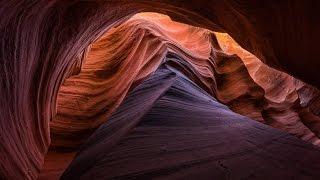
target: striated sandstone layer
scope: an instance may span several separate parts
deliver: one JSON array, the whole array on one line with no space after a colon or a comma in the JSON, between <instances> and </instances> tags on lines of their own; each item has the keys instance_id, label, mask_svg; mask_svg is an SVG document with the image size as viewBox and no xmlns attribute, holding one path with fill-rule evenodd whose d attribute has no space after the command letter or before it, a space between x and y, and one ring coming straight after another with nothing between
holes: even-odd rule
<instances>
[{"instance_id":1,"label":"striated sandstone layer","mask_svg":"<svg viewBox=\"0 0 320 180\"><path fill-rule=\"evenodd\" d=\"M54 149L75 149L86 140L89 135L100 125L106 121L110 115L118 106L129 91L155 71L163 61L165 56L173 56L178 53L180 61L167 59L166 63L174 67L184 74L203 89L236 112L285 131L318 145L320 140L315 133L316 126L305 124L305 118L300 118L299 110L303 109L301 104L305 103L304 107L309 108L308 104L299 98L298 93L301 86L310 87L290 76L268 67L251 54L242 49L226 34L216 33L206 30L171 21L167 16L153 13L144 13L136 15L126 22L110 30L90 46L83 59L77 75L73 75L62 84L58 96L58 113L50 124L52 142L50 146ZM50 158L41 176L50 175L49 170L62 173L62 169L56 169L50 165ZM314 99L314 94L306 96ZM263 79L269 77L269 82ZM312 121L318 121L316 117Z\"/></svg>"},{"instance_id":2,"label":"striated sandstone layer","mask_svg":"<svg viewBox=\"0 0 320 180\"><path fill-rule=\"evenodd\" d=\"M319 94L317 89L280 72L276 73L259 62L242 60L238 56L228 55L218 47L212 31L226 32L244 48L255 55L263 62L315 86L320 87L318 71L319 64L317 43L320 39L319 31L320 27L317 10L320 6L319 1L241 1L230 0L218 1L191 0L187 2L162 0L146 1L142 0L130 1L123 0L97 1L30 1L11 0L0 2L0 38L1 42L0 59L0 133L0 177L11 179L36 179L39 173L49 146L53 148L74 149L84 142L97 127L102 124L119 105L128 92L157 69L167 52L178 53L181 59L176 67L200 87L235 111L257 120L285 130L315 144L319 144ZM139 22L127 29L120 24L135 14L143 11L153 11L167 14L177 21L209 29L210 31L197 28L180 27L174 24L155 25L142 23L140 30ZM171 65L178 62L167 62ZM176 28L177 32L169 32Z\"/></svg>"},{"instance_id":3,"label":"striated sandstone layer","mask_svg":"<svg viewBox=\"0 0 320 180\"><path fill-rule=\"evenodd\" d=\"M198 64L198 72L200 72L200 68L204 68L202 73L212 79L214 74L208 70L206 66L210 52L210 35L209 31L169 21L168 17L162 15L152 14L151 15L159 16L151 21L144 18L149 16L138 15L117 27L111 29L94 43L90 47L87 54L83 59L80 73L65 80L60 89L57 100L57 114L50 124L52 142L52 146L65 147L65 148L77 146L91 134L93 130L103 123L110 114L121 102L130 88L141 81L157 69L167 52L174 52L183 55Z\"/></svg>"},{"instance_id":4,"label":"striated sandstone layer","mask_svg":"<svg viewBox=\"0 0 320 180\"><path fill-rule=\"evenodd\" d=\"M320 150L315 147L288 134L254 121L231 111L182 74L178 69L167 64L169 62L180 61L182 59L170 56L153 75L143 82L132 91L109 120L105 123L89 138L63 175L61 179L163 179L281 179L315 179L319 177L320 159ZM303 158L298 156L303 154Z\"/></svg>"},{"instance_id":5,"label":"striated sandstone layer","mask_svg":"<svg viewBox=\"0 0 320 180\"><path fill-rule=\"evenodd\" d=\"M195 70L191 70L185 62L180 64L180 70L184 72L204 89L213 96L236 112L286 131L308 141L319 144L319 128L307 123L304 118L299 117L299 112L304 108L309 108L308 102L317 97L318 91L314 88L314 94L306 95L309 99L305 103L299 96L300 91L305 92L309 90L299 90L303 87L309 89L313 88L286 74L273 69L265 65L254 56L240 48L229 36L216 33L220 44L225 45L222 52L213 33L207 30L185 25L171 21L167 16L151 13L139 14L117 27L110 30L90 46L87 55L83 57L81 69L79 73L65 80L60 89L57 101L57 114L50 125L51 129L52 147L65 148L73 148L79 146L99 125L105 121L121 102L130 88L141 81L157 69L167 52L179 54L183 60L188 61ZM240 54L241 58L232 54ZM316 117L317 113L310 113ZM231 54L227 55L223 51ZM317 118L312 118L317 122Z\"/></svg>"},{"instance_id":6,"label":"striated sandstone layer","mask_svg":"<svg viewBox=\"0 0 320 180\"><path fill-rule=\"evenodd\" d=\"M319 113L316 107L318 106L320 94L318 89L299 80L283 72L271 68L264 64L256 57L239 46L229 35L220 33L215 33L220 44L224 52L238 55L245 65L253 81L264 90L264 98L263 100L264 104L262 108L258 109L259 113L259 116L250 115L248 109L249 104L243 106L231 107L234 111L252 118L264 123L291 133L304 140L309 141L316 145L320 145L319 136L320 138L319 117ZM252 110L256 112L257 110Z\"/></svg>"}]
</instances>

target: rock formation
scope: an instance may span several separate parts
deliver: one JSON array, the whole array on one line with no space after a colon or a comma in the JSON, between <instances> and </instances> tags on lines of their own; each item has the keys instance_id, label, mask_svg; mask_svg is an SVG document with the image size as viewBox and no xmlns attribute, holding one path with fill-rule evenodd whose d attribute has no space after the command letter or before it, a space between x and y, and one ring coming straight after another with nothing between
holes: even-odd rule
<instances>
[{"instance_id":1,"label":"rock formation","mask_svg":"<svg viewBox=\"0 0 320 180\"><path fill-rule=\"evenodd\" d=\"M160 68L150 77L133 90L107 122L100 127L88 140L60 179L89 179L93 177L97 179L206 179L242 179L246 178L259 179L302 179L319 177L320 159L320 150L309 144L305 143L287 134L232 112L225 106L219 103L207 93L173 67L166 62L181 61L173 56L166 59ZM305 154L302 159L299 154Z\"/></svg>"},{"instance_id":2,"label":"rock formation","mask_svg":"<svg viewBox=\"0 0 320 180\"><path fill-rule=\"evenodd\" d=\"M36 179L43 168L41 178L49 178L48 169L54 169L61 165L54 176L58 177L73 158L75 152L80 151L62 178L80 176L78 167L93 166L89 163L83 166L83 158L92 157L105 157L110 161L108 154L98 153L105 149L94 138L102 132L104 138L110 138L110 133L119 131L129 133L133 127L133 132L149 123L141 118L123 125L104 130L103 127L111 125L108 119L117 119L122 107L127 107L126 98L130 100L129 92L136 93L138 88L157 74L164 65L180 77L186 77L188 82L185 88L186 92L175 94L187 98L180 100L190 103L193 96L201 96L194 100L194 109L185 109L180 105L175 106L190 112L190 123L197 123L191 110L202 112L201 129L220 120L212 117L214 122L207 122L206 118L221 114L226 127L234 118L243 119L244 133L232 134L236 125L231 125L230 130L222 131L231 133L221 139L239 135L239 141L249 141L245 146L234 143L234 153L239 153L248 148L259 147L243 153L254 163L260 162L250 152L254 151L260 156L267 155L261 151L264 147L272 151L272 157L279 161L284 157L289 159L278 167L285 166L287 171L302 178L306 176L317 177L319 150L313 146L289 135L253 121L255 120L283 130L315 145L320 145L320 98L318 89L320 85L317 68L320 64L317 57L318 51L316 44L320 40L317 10L320 6L318 1L268 1L264 2L227 0L221 1L200 1L192 0L187 2L162 0L148 1L49 1L30 1L0 1L0 37L1 42L0 61L0 104L0 129L0 177L6 179ZM167 116L163 111L172 109L171 104L165 104L157 117L153 113L152 109L143 109L150 106L157 107L158 101L143 100L142 96L150 94L147 88L141 90L141 101L136 108L140 107L153 118ZM219 143L217 139L202 134L197 141L199 146ZM139 14L128 20L133 14L150 11L166 14L179 23L171 21L167 16L151 14ZM193 165L189 171L184 171L194 176L201 172L207 176L208 169L196 172L197 167ZM126 136L117 134L110 140L114 143L121 143ZM211 104L218 107L218 113L202 111ZM148 174L140 177L155 177L167 172L144 172ZM256 171L266 173L272 170L266 160L264 168ZM253 119L251 120L237 114L230 116L231 111L220 103L225 104L233 111ZM278 172L274 177L291 178L290 174ZM163 152L170 154L171 148L182 148L171 144ZM99 168L90 170L84 177L90 177L90 173L98 173ZM154 150L145 148L151 157L156 155ZM181 137L195 146L191 137ZM134 116L134 111L130 110L125 119ZM131 174L119 173L114 176L126 177ZM115 146L122 151L130 146ZM182 88L169 84L167 89ZM205 98L208 102L205 106L199 106ZM69 160L51 163L53 159ZM240 46L235 43L229 36L220 33L228 33ZM44 167L43 164L50 145L50 149ZM211 151L209 147L207 152L196 152L205 155ZM91 148L95 149L96 145L102 148L91 152ZM222 145L221 148L229 147L233 143ZM216 176L225 178L225 172ZM166 86L165 80L157 85ZM218 132L220 125L211 130ZM243 173L243 177L250 176L250 173ZM258 128L267 129L264 134ZM132 170L133 176L141 176ZM164 169L171 172L179 169ZM304 155L305 159L294 159ZM178 174L168 177L182 177ZM160 88L150 98L156 96ZM247 129L254 125L257 129ZM126 159L116 154L114 157ZM221 163L214 160L209 163ZM176 101L178 97L168 101ZM284 150L290 152L286 156ZM299 163L291 166L294 161ZM196 133L196 128L190 132ZM223 154L222 159L229 154Z\"/></svg>"}]
</instances>

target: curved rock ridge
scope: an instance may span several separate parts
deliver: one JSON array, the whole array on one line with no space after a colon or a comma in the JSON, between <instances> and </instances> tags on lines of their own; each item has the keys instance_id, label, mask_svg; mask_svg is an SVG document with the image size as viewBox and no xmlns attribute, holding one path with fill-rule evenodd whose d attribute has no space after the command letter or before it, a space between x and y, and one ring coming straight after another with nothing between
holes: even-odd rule
<instances>
[{"instance_id":1,"label":"curved rock ridge","mask_svg":"<svg viewBox=\"0 0 320 180\"><path fill-rule=\"evenodd\" d=\"M50 125L51 129L52 147L65 148L71 148L79 146L114 110L121 102L132 85L139 82L155 70L162 61L167 52L173 52L180 55L183 61L189 61L177 64L183 73L185 73L209 93L228 106L234 111L275 127L280 128L315 144L319 144L318 137L312 132L303 123L297 112L298 108L292 109L298 98L296 87L302 83L298 84L294 78L267 67L249 53L244 54L240 47L235 42L224 41L220 38L220 43L235 47L223 50L229 52L240 53L245 64L237 56L224 54L220 48L213 34L209 31L171 21L167 16L151 13L143 13L135 16L128 21L110 30L97 41L90 46L89 52L84 58L80 73L67 79L62 85L58 95L58 113ZM287 112L290 119L282 117ZM263 78L270 78L271 80L265 82ZM249 59L253 59L256 64L252 64ZM246 67L248 67L251 77L247 72ZM273 81L273 76L278 77Z\"/></svg>"},{"instance_id":2,"label":"curved rock ridge","mask_svg":"<svg viewBox=\"0 0 320 180\"><path fill-rule=\"evenodd\" d=\"M175 179L241 179L249 178L258 179L317 179L320 174L320 150L314 146L284 132L254 121L231 111L228 107L220 103L185 76L181 74L179 69L171 66L168 62L182 61L180 59L171 54L157 71L131 91L113 115L104 124L100 126L82 147L70 165L60 179ZM304 154L303 158L298 156Z\"/></svg>"},{"instance_id":3,"label":"curved rock ridge","mask_svg":"<svg viewBox=\"0 0 320 180\"><path fill-rule=\"evenodd\" d=\"M103 120L98 116L103 114L107 116L118 106L128 90L128 87L118 87L120 91L110 95L120 95L113 98L108 109L102 107L104 102L102 96L98 96L100 88L88 87L78 90L80 94L87 90L94 90L97 103L85 101L89 106L68 102L63 106L61 98L68 91L60 87L63 82L67 84L76 76L85 75L85 66L90 67L88 59L105 53L97 51L97 55L90 55L92 43L112 28L125 21L138 12L158 12L167 14L177 21L212 30L228 33L243 47L254 54L263 62L288 73L318 87L320 83L318 76L318 49L316 43L320 40L317 8L320 7L319 1L283 1L279 2L269 1L262 2L238 0L211 1L191 0L187 2L163 0L147 1L143 0L129 1L125 0L95 1L65 1L59 0L34 2L16 0L0 1L0 45L0 119L0 178L17 179L35 179L42 168L44 157L51 143L50 126L52 130L53 147L74 148L81 144ZM185 73L193 74L195 82L200 86L236 111L237 107L244 107L233 102L250 89L248 104L256 102L255 106L248 108L247 115L258 120L270 119L272 125L288 127L286 123L278 123L279 119L265 116L271 114L292 120L293 127L287 128L288 131L316 144L319 127L319 97L317 89L299 82L289 88L290 96L280 93L283 99L280 104L273 100L265 104L273 104L270 109L265 109L264 93L279 92L280 87L270 90L251 75L254 81L250 80L248 72L240 59L225 67L230 61L218 60L220 56L231 58L216 47L212 50L204 48L201 44L187 43L180 46L183 36L178 34L173 38L166 37L172 41L176 38L179 43L173 43L169 47L185 61L194 66L195 72L186 69ZM133 87L155 70L162 59L153 54L159 61L153 60L151 65L146 64L135 70L135 77L121 76ZM86 118L75 119L67 116L72 111L71 106L77 107L75 117L83 114L78 109L87 110ZM107 76L119 66L106 67L111 71L95 74L94 78ZM215 39L210 31L203 40L214 44ZM247 76L240 81L229 73ZM101 110L101 114L89 109L92 105ZM242 83L249 89L231 85ZM81 84L91 83L90 78L84 79ZM292 131L300 126L304 133L294 131ZM137 55L131 47L127 46L130 50L126 51ZM296 80L284 80L289 84ZM143 43L153 43L146 39ZM279 96L270 94L269 98ZM236 90L228 89L235 86ZM278 106L285 109L280 111ZM265 110L260 116L261 109ZM283 106L284 102L290 105ZM91 75L88 69L87 75ZM201 30L195 28L196 32ZM147 51L149 46L145 45ZM95 119L89 121L90 117Z\"/></svg>"},{"instance_id":4,"label":"curved rock ridge","mask_svg":"<svg viewBox=\"0 0 320 180\"><path fill-rule=\"evenodd\" d=\"M57 100L57 114L50 124L52 141L51 145L59 147L77 147L100 125L105 121L121 102L130 88L141 81L156 70L168 52L173 52L186 56L195 63L196 71L203 73L203 77L213 78L213 73L205 66L208 64L207 60L210 54L210 32L207 30L171 22L167 16L152 14L160 17L150 20L143 18L148 16L138 15L132 18L128 21L116 27L111 29L90 46L87 55L83 57L80 73L72 76L65 80L60 89ZM206 86L212 86L208 82ZM200 68L205 68L201 72Z\"/></svg>"},{"instance_id":5,"label":"curved rock ridge","mask_svg":"<svg viewBox=\"0 0 320 180\"><path fill-rule=\"evenodd\" d=\"M264 64L256 57L239 46L229 35L221 33L215 33L220 44L224 52L231 54L237 54L241 59L245 65L251 77L265 92L264 97L265 106L259 111L263 119L262 122L277 128L281 129L297 136L304 140L311 142L316 145L320 145L319 136L320 138L319 117L319 113L316 107L319 107L319 97L320 93L318 89L299 80L283 72L274 69ZM233 108L234 111L244 115L247 115L247 109L245 105L243 110ZM248 115L250 117L257 120L262 120L259 118ZM309 130L313 132L312 134Z\"/></svg>"},{"instance_id":6,"label":"curved rock ridge","mask_svg":"<svg viewBox=\"0 0 320 180\"><path fill-rule=\"evenodd\" d=\"M100 125L105 122L114 110L119 106L129 90L133 88L156 70L163 61L165 56L175 56L175 61L166 60L168 64L177 69L184 74L203 89L236 112L256 120L281 129L317 145L319 144L319 138L315 135L317 127L305 122L305 118L300 118L303 107L309 108L308 102L319 94L314 87L314 94L306 94L307 102L302 106L296 106L300 101L298 93L308 92L308 90L302 90L301 87L312 88L288 75L268 67L251 54L245 51L226 34L216 33L203 29L171 21L168 16L152 13L139 13L126 22L110 30L90 46L88 50L83 57L81 66L75 66L73 72L79 72L65 80L60 89L58 96L58 113L51 123L51 148L75 149L86 140L89 135ZM311 121L318 122L317 116L312 112ZM263 79L270 77L268 82ZM180 54L178 60L175 54Z\"/></svg>"}]
</instances>

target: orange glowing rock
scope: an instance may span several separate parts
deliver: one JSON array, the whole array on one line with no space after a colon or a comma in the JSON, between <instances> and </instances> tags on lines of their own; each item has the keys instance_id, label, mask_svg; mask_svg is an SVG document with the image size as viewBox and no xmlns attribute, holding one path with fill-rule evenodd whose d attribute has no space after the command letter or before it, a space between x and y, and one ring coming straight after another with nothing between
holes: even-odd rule
<instances>
[{"instance_id":1,"label":"orange glowing rock","mask_svg":"<svg viewBox=\"0 0 320 180\"><path fill-rule=\"evenodd\" d=\"M0 178L15 179L36 179L42 168L50 145L54 149L75 150L115 111L130 90L156 71L166 55L172 53L179 55L182 60L175 66L201 88L236 112L272 126L286 131L319 146L320 129L319 120L320 98L318 89L320 85L319 70L320 64L317 44L320 40L320 30L318 12L320 2L298 1L280 1L276 3L272 1L236 1L232 0L214 1L191 0L187 2L158 0L154 1L127 0L93 1L42 1L31 3L27 1L12 0L0 2L0 42L1 46L0 59ZM147 13L135 15L140 12L156 12L169 15L173 21L166 15ZM216 34L215 31L231 35ZM265 65L266 64L281 71L275 70ZM231 37L241 46L236 45Z\"/></svg>"}]
</instances>

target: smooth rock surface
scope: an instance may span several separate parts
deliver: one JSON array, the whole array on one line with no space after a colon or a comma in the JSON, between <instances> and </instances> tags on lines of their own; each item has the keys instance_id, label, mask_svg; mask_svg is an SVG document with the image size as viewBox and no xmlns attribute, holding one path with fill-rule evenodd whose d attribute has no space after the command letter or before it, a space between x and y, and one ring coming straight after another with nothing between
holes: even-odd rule
<instances>
[{"instance_id":1,"label":"smooth rock surface","mask_svg":"<svg viewBox=\"0 0 320 180\"><path fill-rule=\"evenodd\" d=\"M133 90L107 122L102 125L87 141L63 175L61 179L184 179L299 179L317 179L320 174L320 150L311 145L288 134L254 121L235 113L212 97L183 75L171 67L164 64L160 69Z\"/></svg>"},{"instance_id":2,"label":"smooth rock surface","mask_svg":"<svg viewBox=\"0 0 320 180\"><path fill-rule=\"evenodd\" d=\"M105 96L89 101L79 101L84 104L90 101L84 108L76 101L66 103L67 107L60 109L59 92L63 83L73 76L80 75L91 46L109 30L117 27L135 14L141 12L157 12L170 15L174 20L213 31L226 32L244 48L259 58L262 62L302 80L318 88L320 87L319 70L320 64L318 43L320 39L319 9L320 1L314 0L253 1L239 0L153 0L149 1L141 0L75 1L55 0L50 1L40 0L31 2L26 0L1 0L0 5L0 132L0 177L8 179L36 179L43 167L46 153L51 145L75 150L104 122L102 116L112 114L130 88L140 83L130 76L121 79L129 86L120 86L105 94L118 95L111 100ZM233 109L245 112L242 107L248 107L252 116L258 117L257 120L268 119L269 124L285 130L315 144L319 144L319 118L320 96L314 87L293 85L291 77L281 75L281 80L291 86L285 90L272 89L276 83L259 84L259 77L252 78L258 81L254 83L248 78L245 67L239 61L230 68L224 68L221 77L228 81L216 81L223 84L213 88L215 79L222 79L213 76L213 62L204 56L198 57L198 53L188 51L198 43L194 42L186 43L186 48L177 47L170 38L171 47L185 60L196 62L199 80L206 84L199 86L207 91L218 89L225 91L226 103L234 98L243 97L241 102L246 102L247 106L233 104ZM120 61L128 57L126 53L135 51L127 44L128 49L122 51L121 56L113 58L107 69L100 69L108 75L115 70ZM151 61L155 63L144 70L141 66L133 70L139 79L155 71L160 61ZM143 51L144 47L138 49L143 50L130 55L141 56L139 60L145 60L147 56L151 55L165 55L166 48L156 51ZM266 88L272 100L267 107L260 105L265 103L263 92ZM79 89L72 97L79 95L93 95ZM96 95L105 93L106 89L96 88ZM119 74L123 74L133 66L127 65ZM147 45L154 42L147 38L141 45ZM86 80L96 85L98 81L91 77ZM165 37L161 43L168 42L165 33L157 37ZM229 69L233 70L237 76L230 76ZM79 114L67 115L81 110L85 110ZM96 86L90 86L85 89L91 91ZM129 36L133 39L146 36ZM242 86L230 86L239 82ZM92 59L97 62L105 58ZM110 84L114 86L119 83L115 81ZM178 44L185 39L178 38ZM238 70L234 67L243 67ZM197 32L202 30L195 28Z\"/></svg>"}]
</instances>

